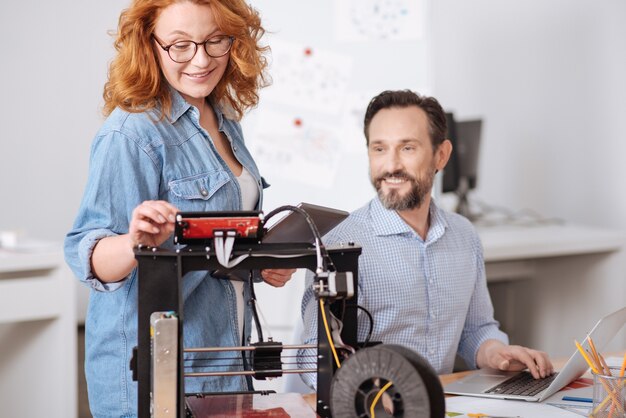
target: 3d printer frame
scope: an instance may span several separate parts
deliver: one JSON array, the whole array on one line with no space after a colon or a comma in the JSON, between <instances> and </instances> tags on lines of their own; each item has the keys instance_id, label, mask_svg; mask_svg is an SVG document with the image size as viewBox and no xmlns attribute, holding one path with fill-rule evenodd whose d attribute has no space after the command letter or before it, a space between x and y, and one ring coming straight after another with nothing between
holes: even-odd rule
<instances>
[{"instance_id":1,"label":"3d printer frame","mask_svg":"<svg viewBox=\"0 0 626 418\"><path fill-rule=\"evenodd\" d=\"M179 250L169 250L158 248L141 247L135 250L135 256L138 262L138 342L136 360L136 365L138 388L138 417L143 418L150 418L151 388L151 352L150 319L153 312L174 311L178 316L178 347L183 347L183 320L182 281L185 274L191 271L210 271L224 268L218 261L213 250L206 248L186 248ZM252 244L236 245L231 254L235 257L246 254L255 255L242 260L234 270L255 270L269 268L305 268L315 271L317 264L316 248L310 244L290 244ZM344 309L343 319L342 340L348 345L357 347L358 258L362 249L354 245L347 246L327 247L327 251L338 271L352 272L354 280L354 296L344 302L332 302L329 308L338 315L343 304L354 309ZM318 309L317 402L316 413L323 417L330 417L330 388L335 369L330 343L325 332L321 313ZM185 398L183 368L183 350L179 349L177 354L178 370L176 390L177 403L175 416L179 418L185 417Z\"/></svg>"}]
</instances>

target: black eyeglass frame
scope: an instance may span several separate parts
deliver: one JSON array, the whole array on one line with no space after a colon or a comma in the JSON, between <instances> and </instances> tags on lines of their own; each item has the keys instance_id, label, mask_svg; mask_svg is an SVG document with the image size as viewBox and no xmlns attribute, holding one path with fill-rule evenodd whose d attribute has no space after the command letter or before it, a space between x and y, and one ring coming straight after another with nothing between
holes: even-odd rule
<instances>
[{"instance_id":1,"label":"black eyeglass frame","mask_svg":"<svg viewBox=\"0 0 626 418\"><path fill-rule=\"evenodd\" d=\"M198 51L198 47L202 45L205 51L209 57L214 58L219 58L224 56L229 53L232 47L235 37L226 35L220 35L212 37L202 42L196 42L192 40L178 41L173 43L169 45L163 45L162 42L156 35L152 34L151 36L159 46L165 51L166 51L171 60L177 63L185 63L190 62L194 58ZM194 44L195 48L194 52L189 60L181 61L177 61L172 57L170 52L170 48L181 42L189 42ZM230 42L227 50L223 53L219 55L213 55L208 52L207 47L207 43L217 37L224 37L228 38Z\"/></svg>"}]
</instances>

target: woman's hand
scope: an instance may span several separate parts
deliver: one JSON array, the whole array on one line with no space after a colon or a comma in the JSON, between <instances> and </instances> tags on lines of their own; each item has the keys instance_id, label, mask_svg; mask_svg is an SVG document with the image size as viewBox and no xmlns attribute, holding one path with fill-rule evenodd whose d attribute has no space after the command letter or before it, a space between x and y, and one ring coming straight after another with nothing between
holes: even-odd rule
<instances>
[{"instance_id":1,"label":"woman's hand","mask_svg":"<svg viewBox=\"0 0 626 418\"><path fill-rule=\"evenodd\" d=\"M143 245L155 247L159 246L168 239L174 230L175 222L175 217L178 210L176 207L165 201L145 201L133 210L132 216L129 227L129 235L132 246Z\"/></svg>"},{"instance_id":2,"label":"woman's hand","mask_svg":"<svg viewBox=\"0 0 626 418\"><path fill-rule=\"evenodd\" d=\"M265 269L261 271L261 275L264 281L269 284L275 287L283 287L291 278L296 269Z\"/></svg>"},{"instance_id":3,"label":"woman's hand","mask_svg":"<svg viewBox=\"0 0 626 418\"><path fill-rule=\"evenodd\" d=\"M177 208L165 201L145 201L138 206L133 211L129 226L129 234L118 235L102 238L96 245L91 257L91 265L95 276L102 282L116 282L125 278L136 267L137 263L132 249L140 244L155 247L159 246L168 239L174 230Z\"/></svg>"}]
</instances>

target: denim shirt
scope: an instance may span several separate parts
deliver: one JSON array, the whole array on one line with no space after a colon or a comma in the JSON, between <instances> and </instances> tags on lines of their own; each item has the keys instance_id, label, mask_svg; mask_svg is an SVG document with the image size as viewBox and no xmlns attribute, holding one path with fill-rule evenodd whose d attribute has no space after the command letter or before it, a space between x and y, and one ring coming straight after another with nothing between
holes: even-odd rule
<instances>
[{"instance_id":1,"label":"denim shirt","mask_svg":"<svg viewBox=\"0 0 626 418\"><path fill-rule=\"evenodd\" d=\"M132 348L137 345L137 269L120 282L106 283L99 281L90 268L90 258L95 246L101 238L127 233L133 209L145 200L166 200L182 211L226 211L241 210L241 192L237 180L217 151L207 132L200 126L198 110L189 104L176 92L172 91L173 106L169 118L159 119L156 112L130 113L117 109L112 112L94 139L91 151L88 181L75 223L65 240L65 258L77 278L92 289L86 320L86 342L85 367L91 412L96 417L131 417L137 415L137 383L132 380L129 368ZM214 279L207 271L186 274L182 286L184 309L184 347L240 346L234 289L229 280ZM228 138L237 159L251 174L258 184L260 196L257 209L262 205L262 189L267 187L244 143L239 123L225 117L218 107L214 105L220 130ZM250 389L244 376L231 377L189 378L185 380L185 392L239 391ZM185 354L185 367L188 372L216 371L207 366L208 362ZM249 342L251 313L247 307L244 317L244 339ZM218 370L241 370L241 365L231 360L219 362L224 366ZM244 301L249 299L248 286L244 286ZM225 352L223 357L233 357L233 353ZM171 239L162 246L173 246Z\"/></svg>"}]
</instances>

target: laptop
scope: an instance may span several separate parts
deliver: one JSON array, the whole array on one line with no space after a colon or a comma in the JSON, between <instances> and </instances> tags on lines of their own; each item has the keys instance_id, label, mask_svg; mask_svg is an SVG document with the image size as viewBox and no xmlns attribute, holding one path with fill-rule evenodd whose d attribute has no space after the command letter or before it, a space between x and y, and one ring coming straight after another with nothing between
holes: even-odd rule
<instances>
[{"instance_id":1,"label":"laptop","mask_svg":"<svg viewBox=\"0 0 626 418\"><path fill-rule=\"evenodd\" d=\"M561 371L544 379L533 379L528 371L516 372L506 372L490 369L480 369L457 381L444 386L444 393L449 394L504 399L522 400L534 402L541 402L579 377L587 371L588 366L581 354L576 349ZM588 349L588 340L590 336L597 350L603 350L626 322L626 307L625 307L600 319L595 325L581 344L584 348ZM518 381L524 380L529 375L528 386L514 392L519 394L503 393L503 383L510 379L514 379ZM539 387L534 390L528 388L533 385L537 386L543 384L544 388Z\"/></svg>"},{"instance_id":2,"label":"laptop","mask_svg":"<svg viewBox=\"0 0 626 418\"><path fill-rule=\"evenodd\" d=\"M264 234L261 242L265 243L314 243L315 239L309 226L302 214L292 211L272 225L269 228ZM328 207L302 202L296 206L307 212L312 219L320 233L322 237L347 217L350 213L345 211Z\"/></svg>"}]
</instances>

